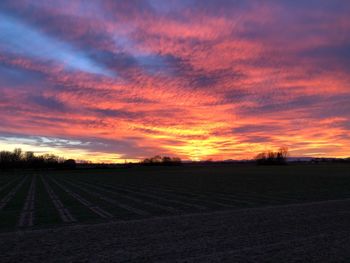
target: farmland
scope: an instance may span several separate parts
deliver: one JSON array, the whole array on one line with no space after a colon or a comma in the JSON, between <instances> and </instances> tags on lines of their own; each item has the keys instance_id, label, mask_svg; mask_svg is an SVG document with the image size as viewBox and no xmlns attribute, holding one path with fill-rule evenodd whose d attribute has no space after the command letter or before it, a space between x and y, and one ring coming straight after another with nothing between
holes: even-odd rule
<instances>
[{"instance_id":1,"label":"farmland","mask_svg":"<svg viewBox=\"0 0 350 263\"><path fill-rule=\"evenodd\" d=\"M325 234L331 229L333 234L346 238L349 229L344 228L348 224L334 221L333 215L347 216L350 202L350 166L346 164L338 164L273 166L225 165L215 164L204 166L154 167L133 167L108 170L91 170L3 171L0 177L0 230L7 246L13 242L17 242L18 233L28 233L34 238L44 231L51 234L66 228L66 233L74 233L69 238L77 239L79 235L75 232L85 228L84 232L103 233L107 237L116 231L123 234L132 245L139 233L145 239L155 235L159 226L166 233L169 229L166 224L179 229L176 237L187 231L195 236L207 231L212 237L211 242L221 239L233 231L241 234L252 235L263 231L262 236L271 234L271 223L278 229L278 236L268 237L278 242L283 240L282 236L297 230L298 236L309 232L313 237ZM240 242L238 236L228 244L229 248L248 241L243 238ZM218 228L213 222L214 218L222 224L235 224L230 227ZM317 239L324 246L328 246L326 241ZM167 241L174 233L163 236ZM133 225L138 231L131 229L129 224ZM303 236L307 242L313 243L308 238ZM198 261L202 254L198 252ZM251 231L246 227L251 225Z\"/></svg>"}]
</instances>

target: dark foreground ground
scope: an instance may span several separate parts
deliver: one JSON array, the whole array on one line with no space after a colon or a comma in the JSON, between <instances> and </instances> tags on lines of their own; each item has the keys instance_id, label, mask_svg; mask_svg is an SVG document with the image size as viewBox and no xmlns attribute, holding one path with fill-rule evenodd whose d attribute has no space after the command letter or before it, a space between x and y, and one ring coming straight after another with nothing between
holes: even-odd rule
<instances>
[{"instance_id":1,"label":"dark foreground ground","mask_svg":"<svg viewBox=\"0 0 350 263\"><path fill-rule=\"evenodd\" d=\"M0 234L0 262L350 262L350 166L345 165L332 165L271 167L230 167L226 166L158 168L154 167L99 171L41 172L33 171L24 175L19 171L0 175L3 184L2 191L0 186L0 214L2 234Z\"/></svg>"},{"instance_id":2,"label":"dark foreground ground","mask_svg":"<svg viewBox=\"0 0 350 263\"><path fill-rule=\"evenodd\" d=\"M350 200L343 200L272 207L247 209L234 211L216 212L197 215L187 215L122 222L80 226L6 234L0 235L0 262L350 262Z\"/></svg>"}]
</instances>

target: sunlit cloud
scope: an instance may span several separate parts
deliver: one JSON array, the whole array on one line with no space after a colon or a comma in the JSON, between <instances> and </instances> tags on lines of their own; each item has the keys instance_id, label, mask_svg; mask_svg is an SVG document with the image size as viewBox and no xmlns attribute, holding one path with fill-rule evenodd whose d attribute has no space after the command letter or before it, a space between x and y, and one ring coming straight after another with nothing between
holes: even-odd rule
<instances>
[{"instance_id":1,"label":"sunlit cloud","mask_svg":"<svg viewBox=\"0 0 350 263\"><path fill-rule=\"evenodd\" d=\"M260 151L288 146L293 156L333 156L344 157L350 155L350 73L349 2L338 0L299 1L191 0L167 1L150 0L130 1L84 1L5 0L0 2L0 143L3 148L19 147L47 152L54 152L80 159L123 162L127 160L137 160L157 154L165 154L193 160L251 158Z\"/></svg>"}]
</instances>

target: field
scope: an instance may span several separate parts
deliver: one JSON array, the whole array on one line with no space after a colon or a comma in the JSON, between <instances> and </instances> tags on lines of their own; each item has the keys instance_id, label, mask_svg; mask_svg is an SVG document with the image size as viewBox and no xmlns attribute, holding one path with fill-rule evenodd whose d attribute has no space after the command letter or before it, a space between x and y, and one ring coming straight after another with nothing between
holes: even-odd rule
<instances>
[{"instance_id":1,"label":"field","mask_svg":"<svg viewBox=\"0 0 350 263\"><path fill-rule=\"evenodd\" d=\"M323 164L321 165L293 165L278 167L260 166L220 165L165 167L134 167L109 170L33 171L2 171L0 178L0 211L1 251L0 262L13 261L14 257L23 253L23 257L30 255L25 261L39 261L48 244L70 240L69 245L70 249L86 241L82 236L96 241L83 246L88 250L101 249L93 256L100 255L109 256L118 251L121 260L150 261L174 260L192 257L199 262L211 261L219 255L223 256L219 262L223 262L229 250L229 260L235 255L237 261L250 255L256 255L246 248L258 247L258 253L251 261L267 255L261 244L275 245L267 249L271 253L284 247L287 254L291 241L297 249L305 248L305 242L311 247L316 244L321 247L328 247L339 239L349 241L350 183L350 164ZM32 249L28 252L32 240L46 240L47 242ZM117 247L110 248L111 244L100 247L107 239ZM77 259L69 252L65 257L73 261ZM148 258L147 251L159 251ZM91 259L92 255L84 253L86 260ZM337 255L350 256L341 254L348 248L343 248ZM58 256L67 249L56 250ZM166 247L162 246L163 242L169 242ZM20 250L15 244L24 246ZM140 249L148 246L145 252ZM326 257L321 252L318 256ZM122 247L127 243L128 249Z\"/></svg>"}]
</instances>

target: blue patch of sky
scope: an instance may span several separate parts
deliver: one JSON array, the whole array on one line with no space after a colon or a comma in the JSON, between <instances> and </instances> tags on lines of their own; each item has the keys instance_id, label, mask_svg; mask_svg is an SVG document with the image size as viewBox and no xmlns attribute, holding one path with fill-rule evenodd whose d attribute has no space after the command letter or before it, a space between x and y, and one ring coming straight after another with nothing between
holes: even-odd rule
<instances>
[{"instance_id":1,"label":"blue patch of sky","mask_svg":"<svg viewBox=\"0 0 350 263\"><path fill-rule=\"evenodd\" d=\"M41 60L49 62L53 62L63 64L67 70L76 70L94 74L105 75L103 76L114 77L116 74L103 66L98 64L94 61L86 54L81 51L77 50L69 44L53 37L49 36L30 26L23 23L17 19L0 13L0 51Z\"/></svg>"}]
</instances>

